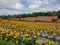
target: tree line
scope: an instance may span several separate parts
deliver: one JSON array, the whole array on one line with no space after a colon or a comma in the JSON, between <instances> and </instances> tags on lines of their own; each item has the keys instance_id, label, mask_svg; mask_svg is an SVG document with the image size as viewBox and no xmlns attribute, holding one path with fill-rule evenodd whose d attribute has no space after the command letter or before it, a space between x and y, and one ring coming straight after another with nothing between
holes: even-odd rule
<instances>
[{"instance_id":1,"label":"tree line","mask_svg":"<svg viewBox=\"0 0 60 45\"><path fill-rule=\"evenodd\" d=\"M26 14L20 14L8 15L1 15L0 17L1 19L5 19L18 18L22 18L31 17L44 16L58 16L59 19L60 17L60 9L59 11L55 11L51 12L50 11L46 12L37 12Z\"/></svg>"}]
</instances>

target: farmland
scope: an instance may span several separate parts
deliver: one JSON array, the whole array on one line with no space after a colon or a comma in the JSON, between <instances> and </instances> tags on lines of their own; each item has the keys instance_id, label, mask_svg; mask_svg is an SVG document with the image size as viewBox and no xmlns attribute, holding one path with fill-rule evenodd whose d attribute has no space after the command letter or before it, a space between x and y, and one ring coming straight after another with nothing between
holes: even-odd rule
<instances>
[{"instance_id":1,"label":"farmland","mask_svg":"<svg viewBox=\"0 0 60 45\"><path fill-rule=\"evenodd\" d=\"M59 45L60 43L60 23L44 22L32 22L20 21L16 21L2 20L0 18L0 39L4 41L12 43L16 43L18 45ZM59 44L56 44L57 43Z\"/></svg>"}]
</instances>

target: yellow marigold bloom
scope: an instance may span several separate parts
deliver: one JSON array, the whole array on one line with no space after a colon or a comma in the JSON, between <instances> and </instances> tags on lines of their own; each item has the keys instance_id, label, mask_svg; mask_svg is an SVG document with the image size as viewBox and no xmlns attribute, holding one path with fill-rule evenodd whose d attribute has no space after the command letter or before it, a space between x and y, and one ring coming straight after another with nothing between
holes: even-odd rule
<instances>
[{"instance_id":1,"label":"yellow marigold bloom","mask_svg":"<svg viewBox=\"0 0 60 45\"><path fill-rule=\"evenodd\" d=\"M35 44L38 45L40 44Z\"/></svg>"},{"instance_id":2,"label":"yellow marigold bloom","mask_svg":"<svg viewBox=\"0 0 60 45\"><path fill-rule=\"evenodd\" d=\"M50 41L49 44L54 45L56 43L54 41Z\"/></svg>"},{"instance_id":3,"label":"yellow marigold bloom","mask_svg":"<svg viewBox=\"0 0 60 45\"><path fill-rule=\"evenodd\" d=\"M25 34L26 37L28 37L28 34Z\"/></svg>"},{"instance_id":4,"label":"yellow marigold bloom","mask_svg":"<svg viewBox=\"0 0 60 45\"><path fill-rule=\"evenodd\" d=\"M10 36L14 35L13 34L12 31L9 35Z\"/></svg>"},{"instance_id":5,"label":"yellow marigold bloom","mask_svg":"<svg viewBox=\"0 0 60 45\"><path fill-rule=\"evenodd\" d=\"M43 44L46 45L51 45L49 44Z\"/></svg>"},{"instance_id":6,"label":"yellow marigold bloom","mask_svg":"<svg viewBox=\"0 0 60 45\"><path fill-rule=\"evenodd\" d=\"M9 41L12 42L12 40Z\"/></svg>"},{"instance_id":7,"label":"yellow marigold bloom","mask_svg":"<svg viewBox=\"0 0 60 45\"><path fill-rule=\"evenodd\" d=\"M27 40L31 40L30 36L28 39L27 37Z\"/></svg>"},{"instance_id":8,"label":"yellow marigold bloom","mask_svg":"<svg viewBox=\"0 0 60 45\"><path fill-rule=\"evenodd\" d=\"M5 38L6 41L8 38Z\"/></svg>"},{"instance_id":9,"label":"yellow marigold bloom","mask_svg":"<svg viewBox=\"0 0 60 45\"><path fill-rule=\"evenodd\" d=\"M14 36L14 40L16 37L18 36Z\"/></svg>"},{"instance_id":10,"label":"yellow marigold bloom","mask_svg":"<svg viewBox=\"0 0 60 45\"><path fill-rule=\"evenodd\" d=\"M35 35L32 37L37 38L37 36Z\"/></svg>"},{"instance_id":11,"label":"yellow marigold bloom","mask_svg":"<svg viewBox=\"0 0 60 45\"><path fill-rule=\"evenodd\" d=\"M3 38L1 35L1 40Z\"/></svg>"},{"instance_id":12,"label":"yellow marigold bloom","mask_svg":"<svg viewBox=\"0 0 60 45\"><path fill-rule=\"evenodd\" d=\"M20 36L23 37L23 39L21 39L23 42L26 37L27 40L32 40L32 37L37 38L37 36L43 35L44 37L49 35L46 35L46 34L49 34L52 33L52 36L50 38L52 38L52 39L60 35L60 31L58 29L56 29L55 23L52 23L50 22L50 23L49 22L25 22L25 21L9 21L9 20L0 20L0 37L2 39L4 38L2 36L3 34L6 34L6 37L9 37L9 36L13 37L15 40L17 37L20 38ZM49 39L46 39L47 40L41 41L41 40L36 40L35 42L36 42L36 45L42 45L42 43L45 43L45 45L49 45L50 44L50 45L54 45L55 42L54 41L51 41ZM60 27L60 23L58 23L58 25ZM7 31L5 30L5 27L7 28ZM44 31L46 34L43 35ZM5 38L6 41L8 38ZM10 40L11 43L13 40ZM36 34L35 36L34 34ZM46 44L49 43L49 44ZM34 33L34 32L36 32ZM28 33L26 34L26 33ZM57 35L57 34L59 34ZM12 29L12 30L11 29ZM21 35L20 35L21 34ZM32 35L33 35L33 36ZM28 37L28 38L27 38ZM31 38L30 38L31 37Z\"/></svg>"},{"instance_id":13,"label":"yellow marigold bloom","mask_svg":"<svg viewBox=\"0 0 60 45\"><path fill-rule=\"evenodd\" d=\"M14 33L16 32L15 30Z\"/></svg>"},{"instance_id":14,"label":"yellow marigold bloom","mask_svg":"<svg viewBox=\"0 0 60 45\"><path fill-rule=\"evenodd\" d=\"M16 43L18 43L18 40L16 40Z\"/></svg>"},{"instance_id":15,"label":"yellow marigold bloom","mask_svg":"<svg viewBox=\"0 0 60 45\"><path fill-rule=\"evenodd\" d=\"M24 40L24 38L22 38L22 43Z\"/></svg>"},{"instance_id":16,"label":"yellow marigold bloom","mask_svg":"<svg viewBox=\"0 0 60 45\"><path fill-rule=\"evenodd\" d=\"M10 35L6 34L6 38L7 37Z\"/></svg>"},{"instance_id":17,"label":"yellow marigold bloom","mask_svg":"<svg viewBox=\"0 0 60 45\"><path fill-rule=\"evenodd\" d=\"M39 44L41 42L38 40L36 40L35 43Z\"/></svg>"}]
</instances>

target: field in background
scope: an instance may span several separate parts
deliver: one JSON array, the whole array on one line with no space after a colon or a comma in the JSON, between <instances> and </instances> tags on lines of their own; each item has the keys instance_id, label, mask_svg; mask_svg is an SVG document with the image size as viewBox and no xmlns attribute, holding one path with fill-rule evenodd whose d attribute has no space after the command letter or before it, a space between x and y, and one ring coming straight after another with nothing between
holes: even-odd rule
<instances>
[{"instance_id":1,"label":"field in background","mask_svg":"<svg viewBox=\"0 0 60 45\"><path fill-rule=\"evenodd\" d=\"M25 21L8 21L8 20L0 20L0 39L10 43L16 43L17 45L59 45L60 44L60 23L57 23L55 22L55 23L54 22L52 23L52 22L25 22ZM9 44L8 45L9 45ZM11 44L10 44L11 45ZM12 45L13 45L13 44Z\"/></svg>"}]
</instances>

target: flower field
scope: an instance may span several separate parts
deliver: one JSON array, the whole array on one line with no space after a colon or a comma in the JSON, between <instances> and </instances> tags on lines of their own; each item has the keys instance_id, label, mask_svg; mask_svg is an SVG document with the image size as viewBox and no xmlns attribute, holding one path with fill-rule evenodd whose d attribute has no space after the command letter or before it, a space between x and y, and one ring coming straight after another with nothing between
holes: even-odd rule
<instances>
[{"instance_id":1,"label":"flower field","mask_svg":"<svg viewBox=\"0 0 60 45\"><path fill-rule=\"evenodd\" d=\"M1 39L7 42L13 43L17 43L19 45L59 45L60 43L60 30L57 29L56 24L56 23L46 22L32 22L18 21L12 21L4 20L0 20L0 39ZM58 25L58 27L60 27L60 23L57 23Z\"/></svg>"}]
</instances>

